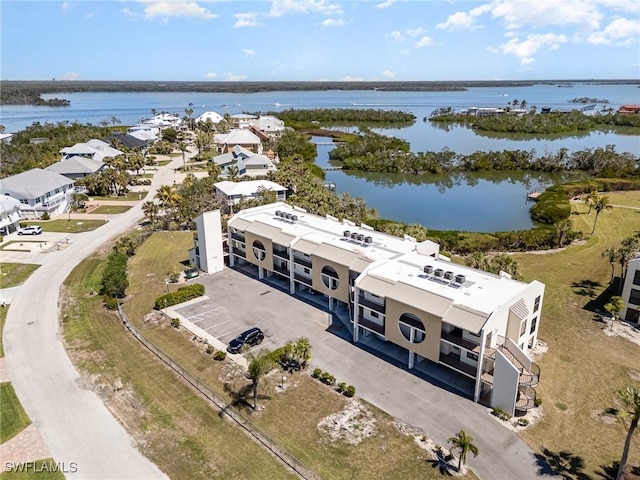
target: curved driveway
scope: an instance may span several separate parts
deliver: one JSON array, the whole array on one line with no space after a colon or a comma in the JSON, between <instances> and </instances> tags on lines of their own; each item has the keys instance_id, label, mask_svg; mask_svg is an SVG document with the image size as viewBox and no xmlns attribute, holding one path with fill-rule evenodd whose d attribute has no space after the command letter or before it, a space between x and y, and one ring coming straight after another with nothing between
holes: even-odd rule
<instances>
[{"instance_id":1,"label":"curved driveway","mask_svg":"<svg viewBox=\"0 0 640 480\"><path fill-rule=\"evenodd\" d=\"M125 429L113 416L99 397L92 391L83 389L78 384L79 375L64 349L58 323L58 298L61 284L79 262L115 236L132 228L143 215L139 204L123 214L115 216L105 225L93 231L74 235L70 244L62 250L48 254L46 260L17 291L11 303L4 330L4 347L8 372L16 392L26 411L39 430L56 462L64 463L66 478L93 479L146 479L167 478L157 467L137 450ZM151 199L159 185L172 183L172 166L180 166L181 160L177 159L158 170L147 198Z\"/></svg>"}]
</instances>

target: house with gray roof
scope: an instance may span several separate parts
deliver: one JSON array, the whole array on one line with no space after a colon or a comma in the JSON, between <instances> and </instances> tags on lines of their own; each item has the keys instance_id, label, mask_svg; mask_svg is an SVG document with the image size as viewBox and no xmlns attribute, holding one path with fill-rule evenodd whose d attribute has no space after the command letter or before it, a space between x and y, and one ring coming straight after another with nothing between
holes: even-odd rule
<instances>
[{"instance_id":1,"label":"house with gray roof","mask_svg":"<svg viewBox=\"0 0 640 480\"><path fill-rule=\"evenodd\" d=\"M77 155L102 161L106 158L114 158L120 155L123 155L123 152L113 147L104 141L96 139L93 139L85 143L77 143L70 147L65 147L60 150L63 159L67 159Z\"/></svg>"},{"instance_id":2,"label":"house with gray roof","mask_svg":"<svg viewBox=\"0 0 640 480\"><path fill-rule=\"evenodd\" d=\"M262 144L260 138L252 132L246 129L232 129L227 134L214 134L214 142L219 153L224 153L228 152L236 146L240 146L255 153L262 154Z\"/></svg>"},{"instance_id":3,"label":"house with gray roof","mask_svg":"<svg viewBox=\"0 0 640 480\"><path fill-rule=\"evenodd\" d=\"M213 158L214 163L220 167L223 175L228 174L230 166L238 166L238 177L254 177L263 176L272 171L276 171L277 168L273 160L266 155L262 154L257 154L240 146L236 146L231 150Z\"/></svg>"},{"instance_id":4,"label":"house with gray roof","mask_svg":"<svg viewBox=\"0 0 640 480\"><path fill-rule=\"evenodd\" d=\"M19 227L19 222L21 217L20 212L20 201L7 195L0 195L0 235L7 235L16 231Z\"/></svg>"},{"instance_id":5,"label":"house with gray roof","mask_svg":"<svg viewBox=\"0 0 640 480\"><path fill-rule=\"evenodd\" d=\"M106 166L105 162L91 158L79 156L75 156L61 160L47 167L46 170L58 173L72 180L85 177L102 171Z\"/></svg>"},{"instance_id":6,"label":"house with gray roof","mask_svg":"<svg viewBox=\"0 0 640 480\"><path fill-rule=\"evenodd\" d=\"M21 219L39 219L46 213L52 216L64 213L69 205L70 196L74 191L74 181L54 171L39 169L33 169L0 180L0 195L6 195L20 201Z\"/></svg>"}]
</instances>

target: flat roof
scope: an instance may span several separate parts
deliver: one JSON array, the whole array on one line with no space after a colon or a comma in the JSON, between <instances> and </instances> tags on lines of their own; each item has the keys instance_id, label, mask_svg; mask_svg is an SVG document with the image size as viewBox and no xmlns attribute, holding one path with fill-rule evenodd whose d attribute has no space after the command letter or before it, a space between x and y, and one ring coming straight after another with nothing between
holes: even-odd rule
<instances>
[{"instance_id":1,"label":"flat roof","mask_svg":"<svg viewBox=\"0 0 640 480\"><path fill-rule=\"evenodd\" d=\"M215 187L227 196L238 195L247 196L255 194L260 188L276 191L286 191L285 187L272 181L264 180L254 180L250 181L235 182L229 181L221 181L214 184Z\"/></svg>"}]
</instances>

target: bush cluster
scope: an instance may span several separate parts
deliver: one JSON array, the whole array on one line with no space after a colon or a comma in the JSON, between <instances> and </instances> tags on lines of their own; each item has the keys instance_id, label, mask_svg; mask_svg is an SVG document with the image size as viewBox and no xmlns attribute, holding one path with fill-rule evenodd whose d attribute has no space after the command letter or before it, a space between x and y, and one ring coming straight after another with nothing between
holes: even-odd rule
<instances>
[{"instance_id":1,"label":"bush cluster","mask_svg":"<svg viewBox=\"0 0 640 480\"><path fill-rule=\"evenodd\" d=\"M125 292L129 285L127 274L127 255L118 251L113 251L107 258L105 267L102 278L102 293L105 298L105 306L110 309L117 309L117 299L125 297Z\"/></svg>"},{"instance_id":2,"label":"bush cluster","mask_svg":"<svg viewBox=\"0 0 640 480\"><path fill-rule=\"evenodd\" d=\"M530 208L531 218L536 221L547 224L553 224L568 219L571 213L571 207L565 189L561 186L553 186L548 188L539 196L537 201L534 206Z\"/></svg>"},{"instance_id":3,"label":"bush cluster","mask_svg":"<svg viewBox=\"0 0 640 480\"><path fill-rule=\"evenodd\" d=\"M502 409L498 407L496 407L491 411L492 415L493 415L500 419L504 421L508 421L511 417L509 414Z\"/></svg>"},{"instance_id":4,"label":"bush cluster","mask_svg":"<svg viewBox=\"0 0 640 480\"><path fill-rule=\"evenodd\" d=\"M319 368L315 368L310 376L319 380L327 385L332 386L336 384L336 378L328 372L324 372ZM339 382L337 385L336 391L342 394L347 397L354 397L356 390L353 385L347 385L346 382Z\"/></svg>"},{"instance_id":5,"label":"bush cluster","mask_svg":"<svg viewBox=\"0 0 640 480\"><path fill-rule=\"evenodd\" d=\"M179 288L175 291L158 297L155 302L155 308L158 310L170 306L176 305L201 296L205 293L204 285L195 283L190 285L184 286Z\"/></svg>"}]
</instances>

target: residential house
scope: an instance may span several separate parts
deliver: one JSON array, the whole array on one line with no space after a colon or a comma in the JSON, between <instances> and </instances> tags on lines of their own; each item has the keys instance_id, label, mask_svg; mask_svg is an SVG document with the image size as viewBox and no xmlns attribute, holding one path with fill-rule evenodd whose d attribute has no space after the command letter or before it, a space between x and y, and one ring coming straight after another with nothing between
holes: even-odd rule
<instances>
[{"instance_id":1,"label":"residential house","mask_svg":"<svg viewBox=\"0 0 640 480\"><path fill-rule=\"evenodd\" d=\"M198 237L197 232L194 236L194 247L189 250L189 259L190 265L202 271L210 273L215 273L224 270L225 267L224 262L223 237L221 229L219 227L216 231L208 230L206 235L201 238ZM205 212L194 219L196 226L196 231L204 231L207 225L220 225L220 210Z\"/></svg>"},{"instance_id":2,"label":"residential house","mask_svg":"<svg viewBox=\"0 0 640 480\"><path fill-rule=\"evenodd\" d=\"M155 115L150 119L146 119L141 121L139 125L146 127L156 128L160 130L167 128L173 128L177 130L181 128L182 122L179 116L164 112Z\"/></svg>"},{"instance_id":3,"label":"residential house","mask_svg":"<svg viewBox=\"0 0 640 480\"><path fill-rule=\"evenodd\" d=\"M256 122L258 119L258 117L254 115L243 113L239 114L235 114L230 116L230 120L231 128L238 129L244 129L248 128L251 124Z\"/></svg>"},{"instance_id":4,"label":"residential house","mask_svg":"<svg viewBox=\"0 0 640 480\"><path fill-rule=\"evenodd\" d=\"M500 116L504 114L505 110L501 108L477 107L470 107L467 111L467 115L478 116Z\"/></svg>"},{"instance_id":5,"label":"residential house","mask_svg":"<svg viewBox=\"0 0 640 480\"><path fill-rule=\"evenodd\" d=\"M628 262L627 270L625 276L622 294L622 298L625 304L624 308L620 313L620 318L633 323L640 325L640 255Z\"/></svg>"},{"instance_id":6,"label":"residential house","mask_svg":"<svg viewBox=\"0 0 640 480\"><path fill-rule=\"evenodd\" d=\"M214 184L216 200L222 201L231 206L235 205L244 200L256 198L261 190L270 190L275 193L277 201L282 201L286 199L286 188L274 182L266 180L254 180L252 181L244 181L240 182L224 181L218 182Z\"/></svg>"},{"instance_id":7,"label":"residential house","mask_svg":"<svg viewBox=\"0 0 640 480\"><path fill-rule=\"evenodd\" d=\"M14 135L13 133L0 133L0 143L4 143L6 144L11 143L12 140Z\"/></svg>"},{"instance_id":8,"label":"residential house","mask_svg":"<svg viewBox=\"0 0 640 480\"><path fill-rule=\"evenodd\" d=\"M19 222L21 217L20 212L20 208L21 204L19 200L7 195L0 195L0 235L7 235L16 231L19 227Z\"/></svg>"},{"instance_id":9,"label":"residential house","mask_svg":"<svg viewBox=\"0 0 640 480\"><path fill-rule=\"evenodd\" d=\"M285 129L284 121L274 116L268 115L261 116L256 120L251 122L250 124L271 137L279 137L284 133Z\"/></svg>"},{"instance_id":10,"label":"residential house","mask_svg":"<svg viewBox=\"0 0 640 480\"><path fill-rule=\"evenodd\" d=\"M622 105L618 110L616 113L619 114L640 114L640 105Z\"/></svg>"},{"instance_id":11,"label":"residential house","mask_svg":"<svg viewBox=\"0 0 640 480\"><path fill-rule=\"evenodd\" d=\"M109 158L114 158L120 155L123 155L123 152L113 147L109 144L101 140L93 139L84 143L77 143L70 147L65 147L60 150L63 160L68 159L74 156L78 156L95 159L95 160L104 161Z\"/></svg>"},{"instance_id":12,"label":"residential house","mask_svg":"<svg viewBox=\"0 0 640 480\"><path fill-rule=\"evenodd\" d=\"M120 144L129 150L138 152L144 154L150 144L154 143L155 138L150 140L146 139L140 138L140 133L144 136L151 136L147 133L142 130L138 135L128 134L124 134L120 132L113 132L111 138L119 146Z\"/></svg>"},{"instance_id":13,"label":"residential house","mask_svg":"<svg viewBox=\"0 0 640 480\"><path fill-rule=\"evenodd\" d=\"M0 195L7 195L16 199L21 203L20 207L21 217L29 219L39 219L45 213L51 216L64 213L69 204L70 197L74 190L73 180L55 172L41 169L33 169L0 180Z\"/></svg>"},{"instance_id":14,"label":"residential house","mask_svg":"<svg viewBox=\"0 0 640 480\"><path fill-rule=\"evenodd\" d=\"M81 156L72 156L72 157L61 160L47 167L46 170L60 174L70 179L74 180L78 178L82 178L102 171L106 166L106 164L100 160Z\"/></svg>"},{"instance_id":15,"label":"residential house","mask_svg":"<svg viewBox=\"0 0 640 480\"><path fill-rule=\"evenodd\" d=\"M207 111L202 114L195 119L196 123L205 123L209 121L215 125L220 123L225 118L216 112L212 111Z\"/></svg>"},{"instance_id":16,"label":"residential house","mask_svg":"<svg viewBox=\"0 0 640 480\"><path fill-rule=\"evenodd\" d=\"M453 263L439 253L439 245L430 241L418 242L407 236L403 238L382 234L363 224L359 225L329 216L320 217L281 202L239 211L228 222L229 265L251 273L331 312L341 328L347 328L353 341L381 351L406 365L468 394L474 401L501 408L510 414L523 413L535 406L537 394L533 388L540 378L540 369L531 359L530 354L537 341L545 285L537 281L526 283L513 280L504 271L497 275ZM203 241L210 231L216 236L219 225L207 224L198 229L198 240Z\"/></svg>"},{"instance_id":17,"label":"residential house","mask_svg":"<svg viewBox=\"0 0 640 480\"><path fill-rule=\"evenodd\" d=\"M232 129L228 133L214 134L214 140L218 153L222 154L231 151L236 146L240 146L255 153L262 154L262 144L259 137L247 129Z\"/></svg>"},{"instance_id":18,"label":"residential house","mask_svg":"<svg viewBox=\"0 0 640 480\"><path fill-rule=\"evenodd\" d=\"M236 174L240 177L253 177L264 176L277 169L275 164L276 158L272 160L269 156L261 154L257 154L239 146L235 146L232 150L226 153L213 157L213 162L221 168L223 175L228 175L230 167L236 166L238 170Z\"/></svg>"}]
</instances>

